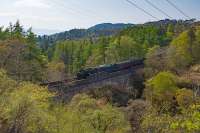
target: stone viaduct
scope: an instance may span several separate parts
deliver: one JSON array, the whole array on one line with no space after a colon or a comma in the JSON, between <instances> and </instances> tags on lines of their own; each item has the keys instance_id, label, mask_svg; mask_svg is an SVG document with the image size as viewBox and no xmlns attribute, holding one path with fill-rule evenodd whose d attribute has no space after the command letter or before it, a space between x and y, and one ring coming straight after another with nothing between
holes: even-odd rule
<instances>
[{"instance_id":1,"label":"stone viaduct","mask_svg":"<svg viewBox=\"0 0 200 133\"><path fill-rule=\"evenodd\" d=\"M79 93L85 92L89 90L94 89L100 88L109 85L111 85L115 87L126 88L133 87L134 85L132 84L139 82L142 84L143 76L143 72L144 64L140 64L142 65L132 66L131 68L120 71L115 72L111 73L98 73L93 75L86 79L82 80L76 80L69 82L59 82L51 84L48 84L48 86L49 90L57 93L59 98L61 98L65 100L69 100L70 99L75 95ZM135 88L135 89L139 89L138 88ZM140 89L142 89L143 88L139 88Z\"/></svg>"}]
</instances>

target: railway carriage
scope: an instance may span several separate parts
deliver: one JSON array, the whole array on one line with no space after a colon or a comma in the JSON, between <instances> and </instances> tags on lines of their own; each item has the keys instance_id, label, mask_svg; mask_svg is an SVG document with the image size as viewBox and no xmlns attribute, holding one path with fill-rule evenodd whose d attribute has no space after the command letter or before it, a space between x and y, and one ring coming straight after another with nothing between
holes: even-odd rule
<instances>
[{"instance_id":1,"label":"railway carriage","mask_svg":"<svg viewBox=\"0 0 200 133\"><path fill-rule=\"evenodd\" d=\"M105 72L105 73L109 73L107 74L123 70L130 69L132 67L143 64L144 60L145 59L140 59L138 60L131 60L122 62L115 64L106 65L102 65L98 67L93 68L89 68L81 70L78 72L76 78L77 80L86 79L92 75L93 75Z\"/></svg>"}]
</instances>

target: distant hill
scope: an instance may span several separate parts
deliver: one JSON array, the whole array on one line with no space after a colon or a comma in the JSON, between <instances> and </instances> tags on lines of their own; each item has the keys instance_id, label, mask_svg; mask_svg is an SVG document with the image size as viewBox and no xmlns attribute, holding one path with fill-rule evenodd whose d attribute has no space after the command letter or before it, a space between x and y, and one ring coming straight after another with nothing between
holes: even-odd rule
<instances>
[{"instance_id":1,"label":"distant hill","mask_svg":"<svg viewBox=\"0 0 200 133\"><path fill-rule=\"evenodd\" d=\"M194 24L196 20L195 19L185 20L181 20L171 19L173 20L167 19L163 19L165 20L161 20L152 22L148 22L142 25L148 25L161 26L170 25L168 24L176 25L177 23L181 24L180 23L187 25L191 25Z\"/></svg>"},{"instance_id":2,"label":"distant hill","mask_svg":"<svg viewBox=\"0 0 200 133\"><path fill-rule=\"evenodd\" d=\"M167 19L163 20L151 22L149 22L142 24L126 24L120 23L116 24L108 23L104 23L93 26L87 29L74 29L67 31L47 36L48 35L40 36L38 37L38 41L39 45L45 49L53 44L58 41L71 40L77 40L87 38L91 38L95 40L97 38L101 36L113 36L120 33L122 35L130 36L134 35L135 37L138 36L138 38L141 42L145 39L141 37L141 33L145 33L152 32L148 30L154 30L155 34L157 34L157 32L161 35L166 32L168 26L171 25L177 29L175 32L177 35L182 31L193 25L200 25L200 23L194 20L195 19L187 20L172 20ZM155 28L156 27L162 31L158 31ZM159 37L162 38L162 36ZM163 41L166 42L168 41Z\"/></svg>"},{"instance_id":3,"label":"distant hill","mask_svg":"<svg viewBox=\"0 0 200 133\"><path fill-rule=\"evenodd\" d=\"M109 23L104 23L93 26L87 29L74 29L67 31L58 33L51 35L46 35L40 36L38 37L38 41L40 45L44 45L48 43L48 44L52 44L58 41L69 40L74 40L86 38L97 38L101 36L109 36L114 35L118 33L122 30L128 27L133 26L133 24L127 24L119 23L115 24Z\"/></svg>"},{"instance_id":4,"label":"distant hill","mask_svg":"<svg viewBox=\"0 0 200 133\"><path fill-rule=\"evenodd\" d=\"M119 23L115 24L109 23L101 23L103 24L99 24L92 27L87 30L91 31L95 31L106 30L120 30L130 26L133 26L133 24L129 24Z\"/></svg>"}]
</instances>

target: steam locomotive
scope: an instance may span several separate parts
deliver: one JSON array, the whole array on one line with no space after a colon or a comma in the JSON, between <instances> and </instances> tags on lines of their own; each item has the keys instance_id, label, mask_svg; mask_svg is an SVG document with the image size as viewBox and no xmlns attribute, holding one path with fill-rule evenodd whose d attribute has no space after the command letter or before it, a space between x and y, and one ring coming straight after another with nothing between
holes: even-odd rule
<instances>
[{"instance_id":1,"label":"steam locomotive","mask_svg":"<svg viewBox=\"0 0 200 133\"><path fill-rule=\"evenodd\" d=\"M102 65L98 67L83 69L78 72L76 76L76 79L79 80L86 79L92 75L104 72L107 73L111 73L119 71L128 69L134 66L141 65L143 65L144 61L144 59L139 59L137 60L130 60L114 64L106 65Z\"/></svg>"}]
</instances>

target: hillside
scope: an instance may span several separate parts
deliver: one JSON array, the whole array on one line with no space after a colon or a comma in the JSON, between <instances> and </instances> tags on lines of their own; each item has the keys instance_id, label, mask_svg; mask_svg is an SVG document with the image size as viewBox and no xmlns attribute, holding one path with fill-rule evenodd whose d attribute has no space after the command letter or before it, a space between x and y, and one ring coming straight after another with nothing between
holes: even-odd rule
<instances>
[{"instance_id":1,"label":"hillside","mask_svg":"<svg viewBox=\"0 0 200 133\"><path fill-rule=\"evenodd\" d=\"M185 30L185 28L189 27L192 25L199 25L197 21L196 24L194 19L188 20L174 20L166 19L164 20L149 22L142 24L130 24L118 23L114 24L110 23L106 23L98 24L87 29L73 29L68 31L57 33L52 35L48 35L38 36L37 41L38 39L38 44L42 47L47 46L45 47L50 46L55 43L59 41L74 40L88 39L89 38L93 40L103 36L113 36L118 34L127 35L131 35L138 36L139 38L140 34L139 32L149 32L151 32L147 30L158 30L156 31L158 35L159 36L164 35L169 25L171 25L171 29L174 28L179 30L175 30L177 36L180 32L181 32ZM142 41L146 40L141 38L140 40ZM138 34L133 33L138 31Z\"/></svg>"},{"instance_id":2,"label":"hillside","mask_svg":"<svg viewBox=\"0 0 200 133\"><path fill-rule=\"evenodd\" d=\"M123 29L124 29L130 26L133 26L133 24L126 24L120 23L116 24L108 23L101 23L103 24L98 24L87 29L74 29L67 31L62 32L47 36L48 35L40 36L38 37L38 41L40 44L41 45L48 43L48 44L52 44L58 41L69 40L76 40L86 38L96 38L102 36L109 36L114 35L118 33Z\"/></svg>"}]
</instances>

